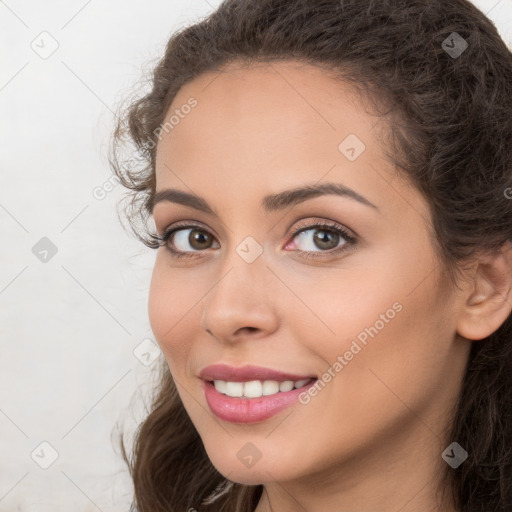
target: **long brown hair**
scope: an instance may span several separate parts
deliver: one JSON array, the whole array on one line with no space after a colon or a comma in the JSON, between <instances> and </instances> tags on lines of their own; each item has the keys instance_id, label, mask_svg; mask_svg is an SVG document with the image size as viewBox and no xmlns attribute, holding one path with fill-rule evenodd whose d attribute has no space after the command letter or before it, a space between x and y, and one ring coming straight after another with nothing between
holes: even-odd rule
<instances>
[{"instance_id":1,"label":"long brown hair","mask_svg":"<svg viewBox=\"0 0 512 512\"><path fill-rule=\"evenodd\" d=\"M225 64L295 60L322 67L354 85L364 98L371 98L375 108L393 116L389 126L389 158L403 174L409 177L430 205L440 260L453 279L464 259L473 256L479 248L494 249L512 239L512 125L512 53L500 37L494 24L468 0L226 0L209 16L172 34L163 57L154 69L149 92L124 108L113 136L111 167L129 192L126 215L137 236L150 248L160 246L148 224L155 187L155 158L158 133L168 109L180 88L205 72L218 72ZM131 458L127 455L123 439L120 446L133 478L135 496L132 512L184 512L190 510L225 512L253 512L263 491L262 485L248 486L227 481L212 465L196 430L182 404L165 360L149 414L138 428ZM512 504L512 315L485 340L473 342L459 403L453 414L450 439L458 442L470 455L456 470L446 465L446 476L458 508L464 512L511 512ZM129 142L143 157L136 169L121 159L119 150ZM446 51L455 47L454 37L458 38L459 55ZM204 501L217 491L217 500Z\"/></svg>"}]
</instances>

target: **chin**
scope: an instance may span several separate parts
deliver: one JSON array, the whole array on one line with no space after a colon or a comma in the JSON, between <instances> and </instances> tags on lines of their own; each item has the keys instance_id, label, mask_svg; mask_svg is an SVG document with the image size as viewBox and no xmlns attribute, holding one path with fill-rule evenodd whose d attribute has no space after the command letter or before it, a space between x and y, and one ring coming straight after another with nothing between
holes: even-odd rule
<instances>
[{"instance_id":1,"label":"chin","mask_svg":"<svg viewBox=\"0 0 512 512\"><path fill-rule=\"evenodd\" d=\"M269 457L263 456L255 462L248 461L244 461L244 453L237 445L236 449L230 450L225 450L221 453L208 453L211 462L219 473L229 480L240 484L251 485L257 485L272 481L286 481L296 478L297 464L293 467L287 467L279 453L273 451ZM226 457L227 453L232 453L232 456ZM242 455L238 455L241 451Z\"/></svg>"}]
</instances>

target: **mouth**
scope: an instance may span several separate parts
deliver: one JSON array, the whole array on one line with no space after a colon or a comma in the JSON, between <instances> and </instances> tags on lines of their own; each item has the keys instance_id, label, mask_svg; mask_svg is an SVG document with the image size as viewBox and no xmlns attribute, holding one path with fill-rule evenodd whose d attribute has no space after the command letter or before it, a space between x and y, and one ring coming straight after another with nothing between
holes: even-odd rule
<instances>
[{"instance_id":1,"label":"mouth","mask_svg":"<svg viewBox=\"0 0 512 512\"><path fill-rule=\"evenodd\" d=\"M200 378L206 381L222 381L234 383L243 383L251 381L276 381L280 383L288 381L299 382L311 378L316 378L316 375L302 375L284 372L268 368L248 365L240 367L236 367L225 364L217 364L204 367L199 374Z\"/></svg>"},{"instance_id":2,"label":"mouth","mask_svg":"<svg viewBox=\"0 0 512 512\"><path fill-rule=\"evenodd\" d=\"M305 392L319 380L316 376L291 374L265 368L252 366L234 367L222 364L205 367L199 375L203 382L203 389L206 401L212 413L220 419L228 422L242 424L261 422L266 420L298 402L300 394Z\"/></svg>"},{"instance_id":3,"label":"mouth","mask_svg":"<svg viewBox=\"0 0 512 512\"><path fill-rule=\"evenodd\" d=\"M218 380L206 381L215 387L216 391L224 395L235 398L260 398L264 396L270 396L291 391L294 389L300 389L304 387L308 387L317 378L307 378L298 381L286 380L282 381L272 380L255 380L243 382Z\"/></svg>"}]
</instances>

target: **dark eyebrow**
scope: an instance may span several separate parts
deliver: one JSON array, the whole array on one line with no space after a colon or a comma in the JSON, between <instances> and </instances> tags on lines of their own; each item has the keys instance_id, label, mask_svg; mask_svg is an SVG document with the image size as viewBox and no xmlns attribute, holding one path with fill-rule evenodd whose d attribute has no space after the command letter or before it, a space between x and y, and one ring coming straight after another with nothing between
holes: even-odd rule
<instances>
[{"instance_id":1,"label":"dark eyebrow","mask_svg":"<svg viewBox=\"0 0 512 512\"><path fill-rule=\"evenodd\" d=\"M261 202L261 206L266 213L282 210L288 207L322 195L336 195L349 198L357 201L378 211L380 209L367 199L348 187L337 183L322 183L309 185L288 190L272 195L268 195L263 198ZM175 189L165 189L156 193L150 206L150 213L158 202L167 201L187 206L211 215L218 216L218 214L203 198L190 193Z\"/></svg>"}]
</instances>

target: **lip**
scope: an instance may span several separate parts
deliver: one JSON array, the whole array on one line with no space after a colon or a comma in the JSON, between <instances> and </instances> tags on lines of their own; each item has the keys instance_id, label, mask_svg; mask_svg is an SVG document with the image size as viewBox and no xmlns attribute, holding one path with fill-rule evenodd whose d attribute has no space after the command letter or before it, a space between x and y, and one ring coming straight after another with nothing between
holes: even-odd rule
<instances>
[{"instance_id":1,"label":"lip","mask_svg":"<svg viewBox=\"0 0 512 512\"><path fill-rule=\"evenodd\" d=\"M204 368L200 371L199 376L202 380L208 381L219 380L234 382L246 382L255 380L298 381L318 377L315 375L301 375L282 372L268 368L248 365L241 367L235 367L224 364L215 364Z\"/></svg>"},{"instance_id":2,"label":"lip","mask_svg":"<svg viewBox=\"0 0 512 512\"><path fill-rule=\"evenodd\" d=\"M234 397L230 397L219 392L215 388L213 383L209 381L203 381L203 390L205 394L206 401L212 413L220 419L232 423L245 424L261 422L266 420L298 402L299 395L315 384L317 380L315 379L306 384L302 387L286 392L279 392L273 395L265 396L258 398Z\"/></svg>"},{"instance_id":3,"label":"lip","mask_svg":"<svg viewBox=\"0 0 512 512\"><path fill-rule=\"evenodd\" d=\"M241 367L235 367L224 364L216 364L203 368L198 375L203 381L203 389L206 401L212 413L220 419L229 422L243 424L261 422L277 414L286 408L297 403L299 395L307 390L310 386L314 385L317 379L317 375L302 375L283 372L268 368L248 365ZM247 382L255 380L290 381L295 381L313 379L300 388L256 398L238 397L231 397L217 391L212 381L219 380L233 382Z\"/></svg>"}]
</instances>

